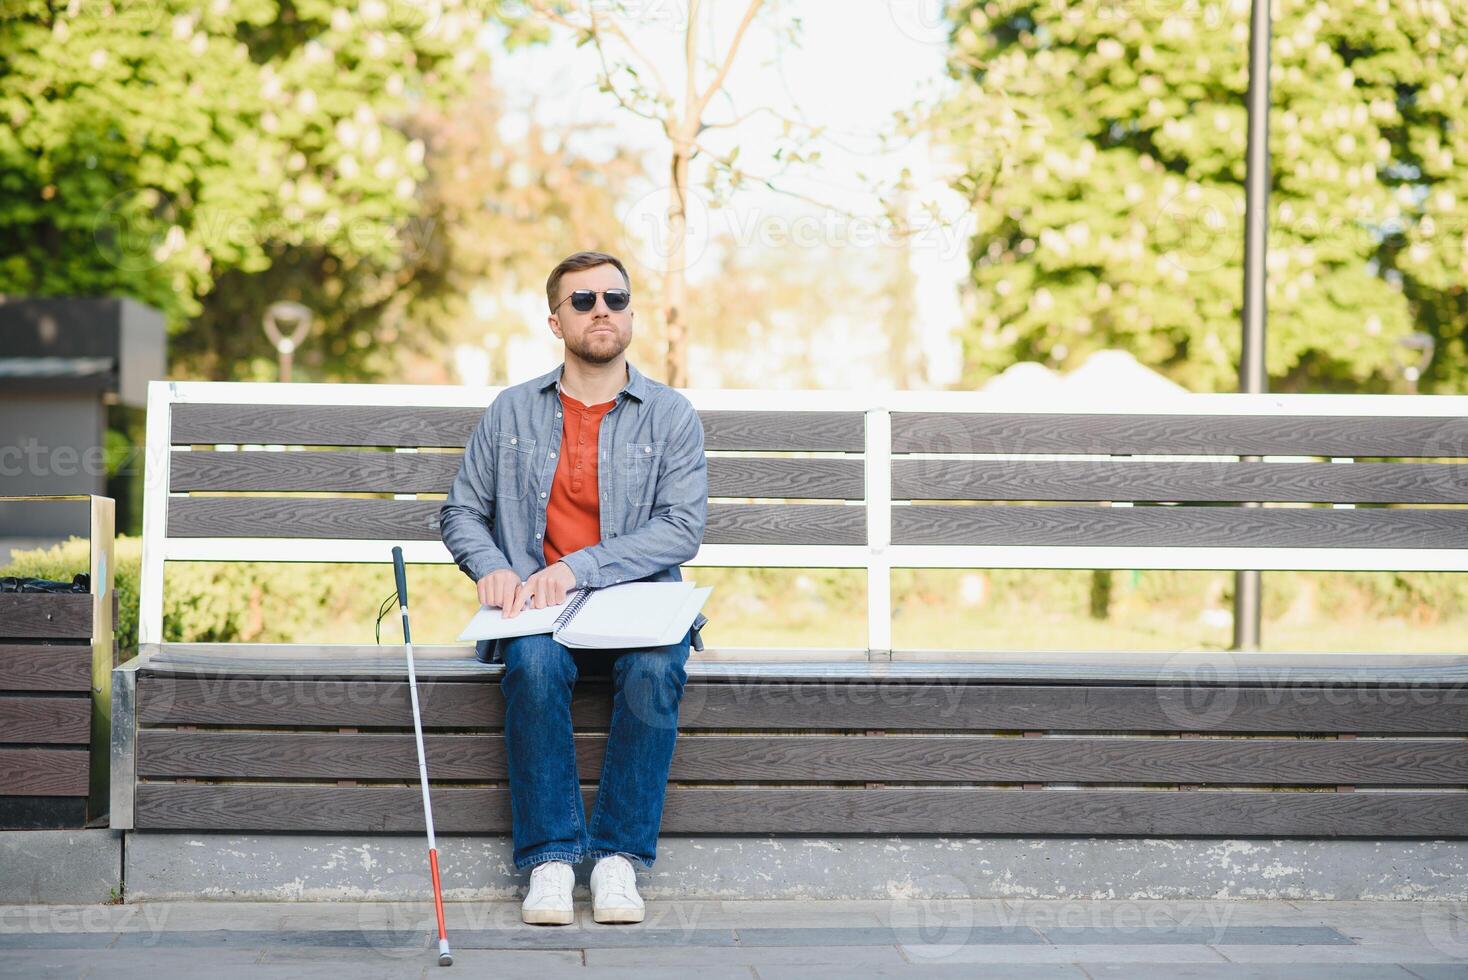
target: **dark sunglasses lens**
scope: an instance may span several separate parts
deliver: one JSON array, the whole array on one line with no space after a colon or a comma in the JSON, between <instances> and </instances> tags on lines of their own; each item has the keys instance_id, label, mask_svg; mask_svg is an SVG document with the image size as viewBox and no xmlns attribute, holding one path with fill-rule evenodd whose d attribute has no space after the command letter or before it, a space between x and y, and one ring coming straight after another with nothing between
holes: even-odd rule
<instances>
[{"instance_id":1,"label":"dark sunglasses lens","mask_svg":"<svg viewBox=\"0 0 1468 980\"><path fill-rule=\"evenodd\" d=\"M627 308L630 301L630 293L625 290L607 290L604 294L605 301L609 309L613 311L621 311Z\"/></svg>"},{"instance_id":2,"label":"dark sunglasses lens","mask_svg":"<svg viewBox=\"0 0 1468 980\"><path fill-rule=\"evenodd\" d=\"M589 311L595 306L596 298L595 292L588 290L575 290L571 295L571 304L576 311L583 312Z\"/></svg>"}]
</instances>

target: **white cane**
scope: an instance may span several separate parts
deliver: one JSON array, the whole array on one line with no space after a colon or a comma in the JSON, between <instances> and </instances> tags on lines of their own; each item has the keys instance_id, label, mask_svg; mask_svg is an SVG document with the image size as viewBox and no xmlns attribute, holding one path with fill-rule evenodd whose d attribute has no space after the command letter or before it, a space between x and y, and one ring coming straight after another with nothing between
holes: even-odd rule
<instances>
[{"instance_id":1,"label":"white cane","mask_svg":"<svg viewBox=\"0 0 1468 980\"><path fill-rule=\"evenodd\" d=\"M405 568L402 547L395 546L392 550L396 583L402 617L412 712L429 852L429 860L439 938L439 965L443 967L452 966L453 959L447 939L438 861L424 746L409 621Z\"/></svg>"}]
</instances>

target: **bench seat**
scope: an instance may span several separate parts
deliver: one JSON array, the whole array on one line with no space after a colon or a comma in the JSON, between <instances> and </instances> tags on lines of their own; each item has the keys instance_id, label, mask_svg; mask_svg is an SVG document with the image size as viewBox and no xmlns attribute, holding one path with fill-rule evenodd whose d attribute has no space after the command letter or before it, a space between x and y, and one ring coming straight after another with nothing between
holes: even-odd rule
<instances>
[{"instance_id":1,"label":"bench seat","mask_svg":"<svg viewBox=\"0 0 1468 980\"><path fill-rule=\"evenodd\" d=\"M1464 730L1468 655L1276 654L1053 653L1015 652L974 661L786 662L690 661L663 821L664 833L843 834L899 833L1383 837L1465 836L1468 824L1468 746ZM422 823L403 658L390 648L357 645L169 644L145 652L115 687L133 729L115 729L128 743L116 754L135 788L135 830L415 833ZM477 663L467 645L415 647L436 818L442 833L506 833L510 827L500 679L504 667ZM607 680L588 674L577 685L572 711L586 806L592 807L611 714Z\"/></svg>"},{"instance_id":2,"label":"bench seat","mask_svg":"<svg viewBox=\"0 0 1468 980\"><path fill-rule=\"evenodd\" d=\"M895 615L925 615L892 600L896 569L1135 569L1468 571L1468 499L1459 459L1468 458L1468 398L1280 395L1197 395L1083 404L999 399L966 392L687 392L704 425L711 502L700 551L683 567L846 569L865 573L866 636L856 649L704 649L690 659L661 830L668 835L1102 835L1161 837L1468 838L1468 654L906 650L894 647ZM151 386L138 659L115 675L113 826L150 833L416 833L423 824L401 645L163 643L166 562L359 562L386 566L395 545L410 563L449 563L437 518L462 450L495 392L444 386L169 384ZM477 663L469 645L415 646L435 817L442 834L505 834L511 829L499 665ZM583 793L593 805L612 716L608 680L586 673L573 693L572 720ZM704 641L718 644L722 611L712 610Z\"/></svg>"},{"instance_id":3,"label":"bench seat","mask_svg":"<svg viewBox=\"0 0 1468 980\"><path fill-rule=\"evenodd\" d=\"M1015 682L1272 683L1352 683L1434 685L1468 684L1468 653L1423 654L1286 652L1257 653L1134 651L1018 651L971 654L961 661L943 659L939 651L930 659L882 661L753 660L771 650L708 651L687 661L688 680L829 680L835 682L886 679ZM135 669L152 676L220 672L235 676L286 676L403 678L407 673L402 649L367 645L175 643L144 651ZM420 676L498 680L504 665L479 663L471 645L414 645L415 669Z\"/></svg>"}]
</instances>

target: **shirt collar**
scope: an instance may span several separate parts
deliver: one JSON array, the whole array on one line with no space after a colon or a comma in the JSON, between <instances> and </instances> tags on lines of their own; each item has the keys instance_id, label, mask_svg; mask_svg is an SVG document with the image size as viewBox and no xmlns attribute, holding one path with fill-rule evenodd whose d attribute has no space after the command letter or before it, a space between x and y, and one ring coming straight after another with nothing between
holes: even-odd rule
<instances>
[{"instance_id":1,"label":"shirt collar","mask_svg":"<svg viewBox=\"0 0 1468 980\"><path fill-rule=\"evenodd\" d=\"M627 363L628 379L626 383L618 393L619 396L624 393L641 401L645 401L647 392L647 381L645 377L629 360ZM564 373L564 362L551 371L537 379L537 390L544 391L553 387L560 391L560 379Z\"/></svg>"}]
</instances>

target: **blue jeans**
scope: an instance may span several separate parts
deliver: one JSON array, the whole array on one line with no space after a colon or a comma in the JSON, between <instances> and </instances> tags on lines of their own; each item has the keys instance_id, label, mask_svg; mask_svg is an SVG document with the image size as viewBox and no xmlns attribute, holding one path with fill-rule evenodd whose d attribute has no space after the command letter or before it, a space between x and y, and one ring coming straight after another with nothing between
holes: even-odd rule
<instances>
[{"instance_id":1,"label":"blue jeans","mask_svg":"<svg viewBox=\"0 0 1468 980\"><path fill-rule=\"evenodd\" d=\"M500 640L505 668L501 683L505 704L505 733L512 812L513 860L518 871L552 859L576 864L583 858L620 854L649 868L653 865L673 751L692 631L678 643L661 647L590 650L568 648L546 633ZM575 682L581 674L610 678L613 692L610 732L590 825L585 820L572 725L571 702Z\"/></svg>"}]
</instances>

